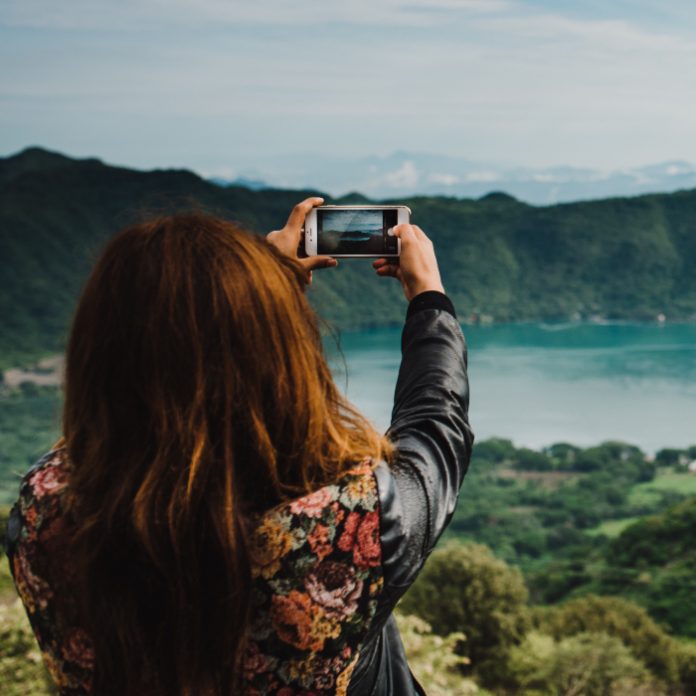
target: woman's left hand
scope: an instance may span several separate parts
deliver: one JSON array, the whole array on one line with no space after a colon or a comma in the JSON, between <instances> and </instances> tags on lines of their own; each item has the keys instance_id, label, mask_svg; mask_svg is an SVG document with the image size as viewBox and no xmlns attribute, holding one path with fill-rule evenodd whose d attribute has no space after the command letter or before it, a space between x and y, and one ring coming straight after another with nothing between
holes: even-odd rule
<instances>
[{"instance_id":1,"label":"woman's left hand","mask_svg":"<svg viewBox=\"0 0 696 696\"><path fill-rule=\"evenodd\" d=\"M285 226L280 230L270 232L266 237L269 243L273 244L279 251L293 259L303 266L308 276L308 283L312 282L312 270L337 266L338 262L332 256L312 256L304 258L298 258L298 249L301 238L301 232L307 215L313 208L322 204L325 199L318 197L310 197L299 203L294 207Z\"/></svg>"}]
</instances>

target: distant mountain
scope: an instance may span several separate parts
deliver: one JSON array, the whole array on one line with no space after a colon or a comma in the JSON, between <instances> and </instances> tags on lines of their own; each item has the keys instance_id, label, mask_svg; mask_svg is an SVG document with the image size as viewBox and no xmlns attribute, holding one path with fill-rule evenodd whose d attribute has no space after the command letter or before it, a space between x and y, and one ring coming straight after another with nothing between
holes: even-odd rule
<instances>
[{"instance_id":1,"label":"distant mountain","mask_svg":"<svg viewBox=\"0 0 696 696\"><path fill-rule=\"evenodd\" d=\"M265 186L278 188L319 187L335 195L342 195L351 190L359 190L369 196L380 198L419 195L443 195L463 197L479 197L493 190L502 190L528 203L543 205L616 196L632 196L644 193L667 192L696 187L696 166L684 161L672 161L654 165L606 172L592 169L571 167L534 168L514 167L471 161L463 158L408 152L404 151L382 157L342 158L312 154L288 156L260 159L252 167L240 169L243 174L231 181L221 178L213 179L217 183L249 183L264 182Z\"/></svg>"},{"instance_id":2,"label":"distant mountain","mask_svg":"<svg viewBox=\"0 0 696 696\"><path fill-rule=\"evenodd\" d=\"M213 177L208 180L217 185L225 187L232 186L232 187L237 186L247 188L254 191L267 189L272 187L262 180L239 177L229 180L219 177Z\"/></svg>"},{"instance_id":3,"label":"distant mountain","mask_svg":"<svg viewBox=\"0 0 696 696\"><path fill-rule=\"evenodd\" d=\"M668 320L696 320L696 191L540 207L529 206L504 193L492 193L478 200L420 196L399 200L412 208L415 221L426 230L435 243L445 285L463 320L557 320L599 318L653 320L663 313ZM148 214L194 207L207 209L261 233L281 227L292 205L316 190L252 190L237 186L221 188L186 170L137 171L108 165L96 159L78 160L34 148L0 161L0 369L63 348L67 327L81 286L101 246L116 230ZM323 316L341 329L403 322L405 303L398 283L375 277L368 260L345 260L334 270L318 273L309 297ZM358 193L345 198L327 200L354 202L367 200Z\"/></svg>"},{"instance_id":4,"label":"distant mountain","mask_svg":"<svg viewBox=\"0 0 696 696\"><path fill-rule=\"evenodd\" d=\"M24 150L20 153L0 160L0 184L3 184L23 174L38 171L47 171L69 165L76 161L59 153L49 151L36 147L32 147Z\"/></svg>"}]
</instances>

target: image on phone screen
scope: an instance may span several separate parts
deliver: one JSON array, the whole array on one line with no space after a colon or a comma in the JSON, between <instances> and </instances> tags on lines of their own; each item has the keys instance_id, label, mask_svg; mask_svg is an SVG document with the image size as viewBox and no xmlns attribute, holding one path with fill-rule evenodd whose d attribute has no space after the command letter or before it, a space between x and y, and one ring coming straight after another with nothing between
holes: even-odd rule
<instances>
[{"instance_id":1,"label":"image on phone screen","mask_svg":"<svg viewBox=\"0 0 696 696\"><path fill-rule=\"evenodd\" d=\"M324 211L318 216L317 253L331 255L335 254L356 255L396 255L398 251L398 239L388 234L389 229L397 225L398 210L350 210Z\"/></svg>"}]
</instances>

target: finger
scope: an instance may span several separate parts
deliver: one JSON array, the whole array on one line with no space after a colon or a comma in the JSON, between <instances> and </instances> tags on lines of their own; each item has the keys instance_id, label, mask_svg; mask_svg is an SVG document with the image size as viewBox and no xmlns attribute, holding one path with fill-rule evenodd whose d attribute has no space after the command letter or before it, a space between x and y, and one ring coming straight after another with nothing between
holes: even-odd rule
<instances>
[{"instance_id":1,"label":"finger","mask_svg":"<svg viewBox=\"0 0 696 696\"><path fill-rule=\"evenodd\" d=\"M406 223L398 225L393 228L394 235L402 239L402 241L405 239L414 239L416 235L412 225Z\"/></svg>"},{"instance_id":2,"label":"finger","mask_svg":"<svg viewBox=\"0 0 696 696\"><path fill-rule=\"evenodd\" d=\"M428 238L426 234L425 234L419 226L413 225L413 229L416 237L419 239L423 240L427 240Z\"/></svg>"},{"instance_id":3,"label":"finger","mask_svg":"<svg viewBox=\"0 0 696 696\"><path fill-rule=\"evenodd\" d=\"M338 266L338 261L332 257L328 256L313 256L310 257L299 259L299 261L306 271L310 272L315 269L329 268Z\"/></svg>"},{"instance_id":4,"label":"finger","mask_svg":"<svg viewBox=\"0 0 696 696\"><path fill-rule=\"evenodd\" d=\"M388 259L384 258L379 258L372 262L373 267L376 269L380 268L380 267L390 263Z\"/></svg>"},{"instance_id":5,"label":"finger","mask_svg":"<svg viewBox=\"0 0 696 696\"><path fill-rule=\"evenodd\" d=\"M393 264L389 264L380 267L376 269L377 274L381 276L388 276L397 277L400 270L399 266Z\"/></svg>"},{"instance_id":6,"label":"finger","mask_svg":"<svg viewBox=\"0 0 696 696\"><path fill-rule=\"evenodd\" d=\"M401 282L402 282L402 273L400 267L391 267L388 269L381 269L377 271L377 275L381 277L391 277L395 278Z\"/></svg>"},{"instance_id":7,"label":"finger","mask_svg":"<svg viewBox=\"0 0 696 696\"><path fill-rule=\"evenodd\" d=\"M287 222L286 227L298 232L299 232L304 223L306 217L310 210L317 206L321 205L324 201L324 199L320 197L310 197L297 204L291 212Z\"/></svg>"}]
</instances>

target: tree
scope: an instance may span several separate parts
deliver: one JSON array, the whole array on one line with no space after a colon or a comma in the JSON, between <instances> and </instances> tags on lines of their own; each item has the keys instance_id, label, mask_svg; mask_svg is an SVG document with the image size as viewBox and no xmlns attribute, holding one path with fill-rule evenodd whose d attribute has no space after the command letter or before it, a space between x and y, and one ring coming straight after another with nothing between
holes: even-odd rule
<instances>
[{"instance_id":1,"label":"tree","mask_svg":"<svg viewBox=\"0 0 696 696\"><path fill-rule=\"evenodd\" d=\"M568 470L573 469L576 457L581 450L577 447L566 443L556 443L544 449L544 453L553 460L555 467L560 470Z\"/></svg>"},{"instance_id":2,"label":"tree","mask_svg":"<svg viewBox=\"0 0 696 696\"><path fill-rule=\"evenodd\" d=\"M531 631L522 644L510 651L509 668L516 678L518 690L526 694L576 696L634 696L642 690L645 695L660 696L664 693L656 683L642 662L637 659L619 638L603 633L582 633L557 641L550 636Z\"/></svg>"},{"instance_id":3,"label":"tree","mask_svg":"<svg viewBox=\"0 0 696 696\"><path fill-rule=\"evenodd\" d=\"M642 607L617 597L604 597L588 595L557 606L538 610L536 622L541 630L558 640L584 633L604 633L617 638L657 677L671 684L679 683L679 660L678 643L665 632L648 614Z\"/></svg>"},{"instance_id":4,"label":"tree","mask_svg":"<svg viewBox=\"0 0 696 696\"><path fill-rule=\"evenodd\" d=\"M680 463L680 459L685 453L683 450L671 448L665 448L658 451L655 458L658 465L663 466L673 466Z\"/></svg>"},{"instance_id":5,"label":"tree","mask_svg":"<svg viewBox=\"0 0 696 696\"><path fill-rule=\"evenodd\" d=\"M552 462L544 453L535 451L527 448L522 448L517 450L514 456L516 468L521 470L542 471L547 471L553 468Z\"/></svg>"},{"instance_id":6,"label":"tree","mask_svg":"<svg viewBox=\"0 0 696 696\"><path fill-rule=\"evenodd\" d=\"M448 696L455 693L462 696L479 693L476 684L462 675L461 667L468 664L468 659L457 654L456 648L466 637L460 633L454 633L444 637L433 634L431 627L417 616L405 616L397 612L396 618L402 640L404 644L409 666L418 680L430 696Z\"/></svg>"},{"instance_id":7,"label":"tree","mask_svg":"<svg viewBox=\"0 0 696 696\"><path fill-rule=\"evenodd\" d=\"M466 636L466 641L460 645L460 652L471 660L473 669L486 682L490 683L500 676L500 666L508 649L522 640L529 625L527 602L528 592L519 570L494 557L489 549L483 545L450 543L433 553L417 580L402 600L400 608L403 613L418 615L430 624L440 636L462 631Z\"/></svg>"},{"instance_id":8,"label":"tree","mask_svg":"<svg viewBox=\"0 0 696 696\"><path fill-rule=\"evenodd\" d=\"M473 451L474 458L489 462L498 463L515 456L516 451L513 444L509 439L497 438L489 438L489 439L476 444Z\"/></svg>"}]
</instances>

